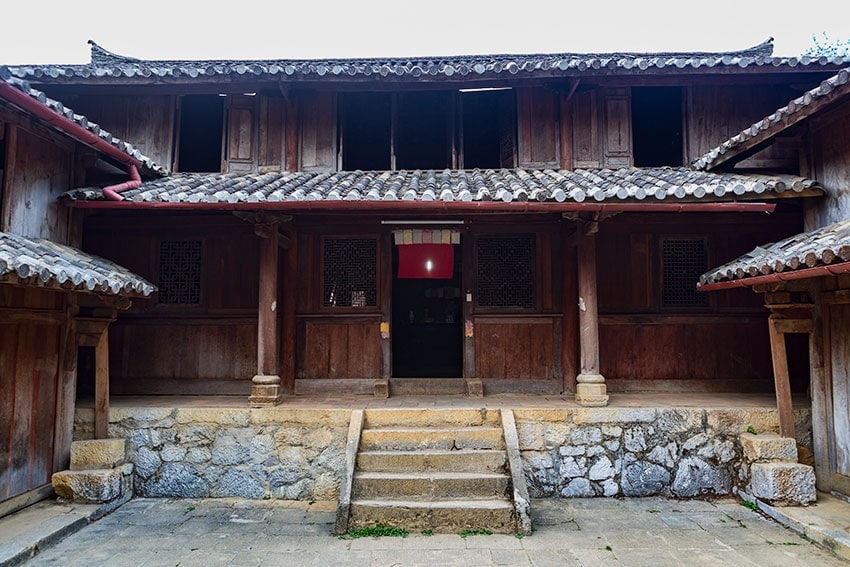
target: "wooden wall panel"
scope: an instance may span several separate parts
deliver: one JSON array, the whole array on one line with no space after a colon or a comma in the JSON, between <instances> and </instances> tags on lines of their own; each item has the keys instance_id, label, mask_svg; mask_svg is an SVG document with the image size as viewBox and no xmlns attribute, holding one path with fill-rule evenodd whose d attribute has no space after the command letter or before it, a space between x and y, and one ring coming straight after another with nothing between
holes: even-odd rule
<instances>
[{"instance_id":1,"label":"wooden wall panel","mask_svg":"<svg viewBox=\"0 0 850 567\"><path fill-rule=\"evenodd\" d=\"M57 198L70 188L73 160L72 151L52 143L19 127L11 126L13 133L7 140L7 144L15 146L9 150L10 163L5 164L8 170L4 190L3 216L0 226L2 230L30 237L43 238L67 244L71 235L71 209L58 203Z\"/></svg>"},{"instance_id":2,"label":"wooden wall panel","mask_svg":"<svg viewBox=\"0 0 850 567\"><path fill-rule=\"evenodd\" d=\"M476 377L484 379L555 379L555 363L554 326L552 318L507 318L501 321L495 318L487 318L477 317L474 322L475 336L475 359Z\"/></svg>"},{"instance_id":3,"label":"wooden wall panel","mask_svg":"<svg viewBox=\"0 0 850 567\"><path fill-rule=\"evenodd\" d=\"M573 112L573 155L575 168L596 168L600 166L601 161L599 137L599 128L597 104L597 91L575 92L572 100Z\"/></svg>"},{"instance_id":4,"label":"wooden wall panel","mask_svg":"<svg viewBox=\"0 0 850 567\"><path fill-rule=\"evenodd\" d=\"M519 167L544 168L560 168L560 152L559 141L560 135L558 119L559 107L559 99L557 93L547 89L539 88L516 88L519 143L518 148Z\"/></svg>"},{"instance_id":5,"label":"wooden wall panel","mask_svg":"<svg viewBox=\"0 0 850 567\"><path fill-rule=\"evenodd\" d=\"M645 380L773 380L766 319L740 318L728 315L723 318L707 319L701 322L699 317L682 318L680 322L658 323L648 320L634 321L622 320L615 322L603 316L600 322L600 350L601 372L608 379Z\"/></svg>"},{"instance_id":6,"label":"wooden wall panel","mask_svg":"<svg viewBox=\"0 0 850 567\"><path fill-rule=\"evenodd\" d=\"M827 117L832 119L815 123L812 128L814 164L814 176L825 188L825 196L812 211L812 217L807 220L806 228L810 230L836 222L850 217L850 104L847 104L840 114Z\"/></svg>"},{"instance_id":7,"label":"wooden wall panel","mask_svg":"<svg viewBox=\"0 0 850 567\"><path fill-rule=\"evenodd\" d=\"M606 89L601 92L602 98L603 166L611 168L631 167L632 163L631 101L628 89Z\"/></svg>"},{"instance_id":8,"label":"wooden wall panel","mask_svg":"<svg viewBox=\"0 0 850 567\"><path fill-rule=\"evenodd\" d=\"M226 171L233 172L256 172L258 159L258 114L256 97L250 96L227 96L227 110Z\"/></svg>"},{"instance_id":9,"label":"wooden wall panel","mask_svg":"<svg viewBox=\"0 0 850 567\"><path fill-rule=\"evenodd\" d=\"M303 96L300 100L300 169L304 171L336 171L337 160L336 151L336 93L320 92Z\"/></svg>"},{"instance_id":10,"label":"wooden wall panel","mask_svg":"<svg viewBox=\"0 0 850 567\"><path fill-rule=\"evenodd\" d=\"M381 346L379 320L346 320L330 318L326 320L311 320L301 321L299 325L299 333L303 335L300 341L302 351L298 358L299 369L298 378L317 379L371 378L379 378L381 374Z\"/></svg>"},{"instance_id":11,"label":"wooden wall panel","mask_svg":"<svg viewBox=\"0 0 850 567\"><path fill-rule=\"evenodd\" d=\"M800 94L799 92L770 85L764 86L757 85L737 86L725 85L723 86L695 86L686 88L685 93L686 100L685 107L686 124L685 143L687 162L692 161L788 102ZM782 166L795 168L798 162L796 153L784 153L782 148L773 146L738 164L741 168L757 166L767 167L775 169Z\"/></svg>"},{"instance_id":12,"label":"wooden wall panel","mask_svg":"<svg viewBox=\"0 0 850 567\"><path fill-rule=\"evenodd\" d=\"M258 166L261 171L278 171L282 169L283 161L283 127L284 100L279 97L259 96L259 157Z\"/></svg>"},{"instance_id":13,"label":"wooden wall panel","mask_svg":"<svg viewBox=\"0 0 850 567\"><path fill-rule=\"evenodd\" d=\"M62 326L57 324L15 323L0 321L0 411L0 500L8 499L48 483L53 472L53 452L57 382L59 370L59 348Z\"/></svg>"},{"instance_id":14,"label":"wooden wall panel","mask_svg":"<svg viewBox=\"0 0 850 567\"><path fill-rule=\"evenodd\" d=\"M110 331L110 345L111 391L115 394L139 393L156 394L180 394L211 393L203 386L203 381L241 381L247 384L256 372L257 341L256 322L249 318L234 320L205 320L185 317L178 320L148 320L144 321L120 320L112 325ZM149 388L138 381L146 381L153 384Z\"/></svg>"}]
</instances>

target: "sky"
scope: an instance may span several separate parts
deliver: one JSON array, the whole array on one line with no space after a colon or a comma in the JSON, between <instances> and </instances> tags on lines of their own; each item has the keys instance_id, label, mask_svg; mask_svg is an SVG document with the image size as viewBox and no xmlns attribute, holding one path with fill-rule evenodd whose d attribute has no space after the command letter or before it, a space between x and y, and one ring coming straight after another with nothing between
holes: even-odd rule
<instances>
[{"instance_id":1,"label":"sky","mask_svg":"<svg viewBox=\"0 0 850 567\"><path fill-rule=\"evenodd\" d=\"M643 51L718 51L742 49L775 37L775 55L798 55L812 43L812 35L825 33L833 40L850 38L850 0L702 0L584 0L488 0L347 0L258 1L114 0L8 0L0 10L0 64L51 63L84 63L89 61L88 38L115 53L145 59L230 59L360 57L508 53Z\"/></svg>"}]
</instances>

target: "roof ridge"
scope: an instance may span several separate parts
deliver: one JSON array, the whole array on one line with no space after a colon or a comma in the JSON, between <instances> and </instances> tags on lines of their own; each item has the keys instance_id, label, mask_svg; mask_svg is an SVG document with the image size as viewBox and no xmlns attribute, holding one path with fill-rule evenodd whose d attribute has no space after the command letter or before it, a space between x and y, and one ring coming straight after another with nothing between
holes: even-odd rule
<instances>
[{"instance_id":1,"label":"roof ridge","mask_svg":"<svg viewBox=\"0 0 850 567\"><path fill-rule=\"evenodd\" d=\"M494 54L415 55L407 56L336 58L287 58L243 59L142 59L123 55L107 50L93 40L87 40L91 50L91 65L140 64L157 63L161 64L188 63L224 64L242 63L246 64L259 63L279 63L284 62L299 63L362 62L441 61L513 58L548 57L562 58L566 57L589 58L691 58L714 57L771 57L774 49L774 38L769 36L766 40L754 46L738 50L722 51L676 51L642 52L621 51L603 52L504 53Z\"/></svg>"}]
</instances>

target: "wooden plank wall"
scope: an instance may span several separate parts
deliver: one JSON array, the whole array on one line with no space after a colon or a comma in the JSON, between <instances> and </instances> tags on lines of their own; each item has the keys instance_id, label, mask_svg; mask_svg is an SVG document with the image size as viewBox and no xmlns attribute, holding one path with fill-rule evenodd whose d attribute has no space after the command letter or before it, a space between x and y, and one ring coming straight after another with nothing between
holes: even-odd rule
<instances>
[{"instance_id":1,"label":"wooden plank wall","mask_svg":"<svg viewBox=\"0 0 850 567\"><path fill-rule=\"evenodd\" d=\"M810 210L810 216L807 220L806 228L812 230L850 217L850 104L845 104L843 107L813 122L811 130L813 153L813 171L807 173L824 185L826 197Z\"/></svg>"},{"instance_id":2,"label":"wooden plank wall","mask_svg":"<svg viewBox=\"0 0 850 567\"><path fill-rule=\"evenodd\" d=\"M624 215L602 222L598 236L598 280L601 372L615 389L641 389L640 383L703 381L715 383L699 386L705 390L771 390L772 374L767 328L767 312L763 309L760 295L745 289L711 293L708 305L701 308L664 307L661 303L660 239L665 236L706 237L707 267L723 264L759 244L799 232L800 216L777 213L774 219L761 219L753 216L679 215L674 219L657 215L644 215L639 222Z\"/></svg>"},{"instance_id":3,"label":"wooden plank wall","mask_svg":"<svg viewBox=\"0 0 850 567\"><path fill-rule=\"evenodd\" d=\"M174 140L176 97L172 95L154 95L139 94L131 96L92 95L82 95L72 101L71 105L77 113L83 114L114 135L133 144L140 152L164 167L171 167L174 156L173 147Z\"/></svg>"},{"instance_id":4,"label":"wooden plank wall","mask_svg":"<svg viewBox=\"0 0 850 567\"><path fill-rule=\"evenodd\" d=\"M799 95L798 91L772 85L724 85L720 86L694 86L685 88L685 149L688 163L774 111ZM784 148L780 145L775 145L738 164L742 168L764 167L774 169L788 168L795 169L799 161L797 150Z\"/></svg>"},{"instance_id":5,"label":"wooden plank wall","mask_svg":"<svg viewBox=\"0 0 850 567\"><path fill-rule=\"evenodd\" d=\"M561 378L556 375L555 356L556 352L554 327L557 319L552 317L515 317L507 318L485 317L475 317L475 360L476 376L480 378L523 379L550 379Z\"/></svg>"},{"instance_id":6,"label":"wooden plank wall","mask_svg":"<svg viewBox=\"0 0 850 567\"><path fill-rule=\"evenodd\" d=\"M112 394L149 393L172 394L199 393L247 393L250 387L250 379L257 371L257 312L259 240L250 224L227 214L196 217L136 215L91 218L85 232L85 249L113 260L156 283L158 279L158 252L160 240L198 240L202 241L201 302L197 305L158 305L155 300L138 300L129 312L122 313L110 329L110 354L111 388Z\"/></svg>"},{"instance_id":7,"label":"wooden plank wall","mask_svg":"<svg viewBox=\"0 0 850 567\"><path fill-rule=\"evenodd\" d=\"M6 131L7 160L1 209L0 229L29 237L44 238L63 243L69 243L73 237L70 209L58 203L56 198L71 187L73 160L73 148L66 143L58 145L55 140L41 136L19 126L9 124Z\"/></svg>"},{"instance_id":8,"label":"wooden plank wall","mask_svg":"<svg viewBox=\"0 0 850 567\"><path fill-rule=\"evenodd\" d=\"M0 398L0 502L48 483L54 470L54 443L58 380L61 369L60 345L63 332L64 312L64 294L0 285Z\"/></svg>"}]
</instances>

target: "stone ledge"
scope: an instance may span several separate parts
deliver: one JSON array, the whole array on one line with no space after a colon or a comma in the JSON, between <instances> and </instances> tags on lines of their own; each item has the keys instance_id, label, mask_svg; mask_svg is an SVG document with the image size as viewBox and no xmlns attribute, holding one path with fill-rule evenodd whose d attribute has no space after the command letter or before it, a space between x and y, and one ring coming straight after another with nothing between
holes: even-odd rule
<instances>
[{"instance_id":1,"label":"stone ledge","mask_svg":"<svg viewBox=\"0 0 850 567\"><path fill-rule=\"evenodd\" d=\"M804 505L816 501L815 477L813 467L796 463L780 462L772 462L770 463L753 463L751 467L751 479L749 489L753 496L770 504L793 505Z\"/></svg>"},{"instance_id":2,"label":"stone ledge","mask_svg":"<svg viewBox=\"0 0 850 567\"><path fill-rule=\"evenodd\" d=\"M796 440L792 438L781 437L773 433L762 434L742 433L739 438L746 459L751 462L787 462L796 463L798 458Z\"/></svg>"},{"instance_id":3,"label":"stone ledge","mask_svg":"<svg viewBox=\"0 0 850 567\"><path fill-rule=\"evenodd\" d=\"M122 465L126 462L126 439L105 439L74 441L71 446L70 471L79 471L103 469L110 469Z\"/></svg>"},{"instance_id":4,"label":"stone ledge","mask_svg":"<svg viewBox=\"0 0 850 567\"><path fill-rule=\"evenodd\" d=\"M69 470L53 473L51 480L54 490L59 497L76 502L97 504L110 502L117 499L126 494L132 494L132 478L133 464L126 464L116 468L92 470L73 471Z\"/></svg>"}]
</instances>

